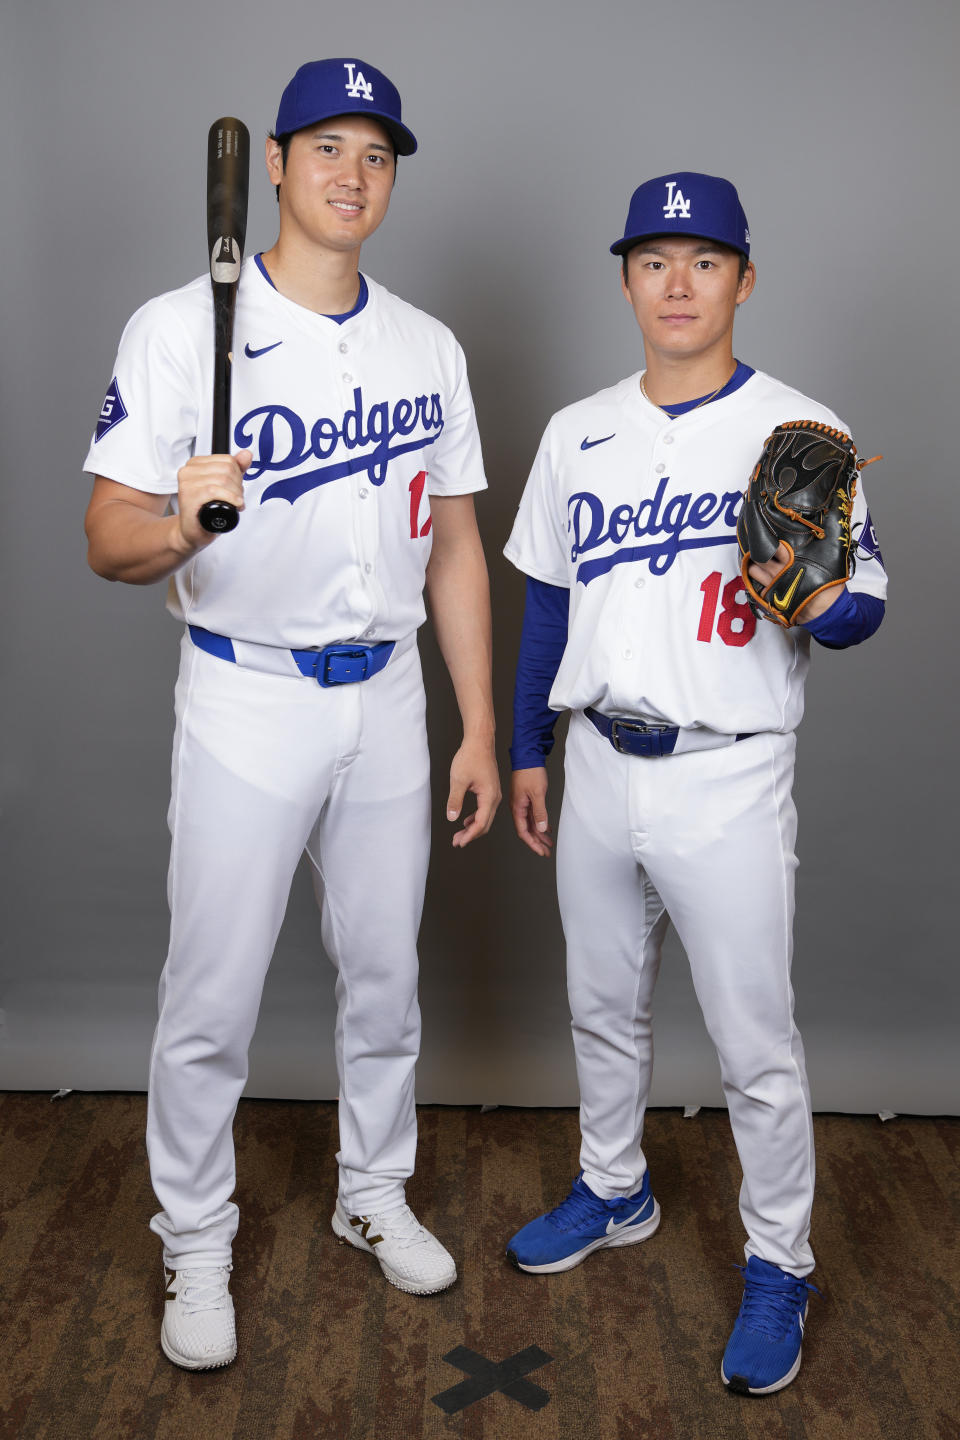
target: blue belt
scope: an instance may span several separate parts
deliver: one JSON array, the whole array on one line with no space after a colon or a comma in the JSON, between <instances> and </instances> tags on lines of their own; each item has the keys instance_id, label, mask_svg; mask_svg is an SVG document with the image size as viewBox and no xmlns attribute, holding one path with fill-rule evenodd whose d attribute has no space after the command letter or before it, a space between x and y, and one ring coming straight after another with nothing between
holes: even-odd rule
<instances>
[{"instance_id":1,"label":"blue belt","mask_svg":"<svg viewBox=\"0 0 960 1440\"><path fill-rule=\"evenodd\" d=\"M314 679L324 688L368 680L385 668L394 650L396 642L385 641L370 645L353 643L333 644L318 650L289 650L290 654L303 675ZM232 639L190 624L188 628L193 643L202 650L218 658L238 663Z\"/></svg>"},{"instance_id":2,"label":"blue belt","mask_svg":"<svg viewBox=\"0 0 960 1440\"><path fill-rule=\"evenodd\" d=\"M596 728L613 746L620 753L649 758L655 758L671 754L676 746L680 727L649 725L640 722L611 719L590 707L583 712Z\"/></svg>"},{"instance_id":3,"label":"blue belt","mask_svg":"<svg viewBox=\"0 0 960 1440\"><path fill-rule=\"evenodd\" d=\"M642 722L610 718L589 707L583 712L595 727L612 745L619 753L648 758L658 758L672 754L676 746L680 731L679 727L660 725L649 725ZM736 741L749 738L754 732L736 734Z\"/></svg>"}]
</instances>

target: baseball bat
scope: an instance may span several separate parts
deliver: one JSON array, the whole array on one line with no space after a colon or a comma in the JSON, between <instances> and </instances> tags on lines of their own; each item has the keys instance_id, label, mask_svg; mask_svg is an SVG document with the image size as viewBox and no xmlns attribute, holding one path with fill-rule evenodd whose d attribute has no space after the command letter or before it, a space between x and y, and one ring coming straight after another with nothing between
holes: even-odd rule
<instances>
[{"instance_id":1,"label":"baseball bat","mask_svg":"<svg viewBox=\"0 0 960 1440\"><path fill-rule=\"evenodd\" d=\"M214 357L212 454L230 454L230 413L233 323L246 231L249 178L250 138L246 126L234 117L217 119L209 129L207 157L207 240L213 301L214 327ZM199 522L205 530L216 533L231 531L238 524L239 509L227 501L208 501L199 509Z\"/></svg>"}]
</instances>

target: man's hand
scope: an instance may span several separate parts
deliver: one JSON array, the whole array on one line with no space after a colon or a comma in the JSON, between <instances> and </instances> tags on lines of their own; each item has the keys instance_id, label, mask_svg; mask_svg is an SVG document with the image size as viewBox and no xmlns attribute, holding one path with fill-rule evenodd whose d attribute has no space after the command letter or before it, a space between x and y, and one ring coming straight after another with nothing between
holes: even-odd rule
<instances>
[{"instance_id":1,"label":"man's hand","mask_svg":"<svg viewBox=\"0 0 960 1440\"><path fill-rule=\"evenodd\" d=\"M193 456L178 472L178 515L180 534L185 550L190 553L203 548L217 536L201 527L198 518L200 508L209 501L218 500L230 502L240 511L244 508L243 477L253 458L251 450L243 450L234 455Z\"/></svg>"},{"instance_id":2,"label":"man's hand","mask_svg":"<svg viewBox=\"0 0 960 1440\"><path fill-rule=\"evenodd\" d=\"M446 813L449 821L459 819L467 791L476 795L477 808L453 835L453 846L460 849L488 831L502 795L494 748L495 725L492 689L492 631L487 571L475 515L472 493L458 496L431 496L432 548L426 572L426 587L438 643L454 685L465 738L452 760Z\"/></svg>"},{"instance_id":3,"label":"man's hand","mask_svg":"<svg viewBox=\"0 0 960 1440\"><path fill-rule=\"evenodd\" d=\"M760 592L764 593L776 580L790 562L790 553L785 544L781 541L772 559L765 563L751 563L748 568L748 573ZM810 598L804 608L803 621L814 619L828 610L839 598L846 586L833 586Z\"/></svg>"},{"instance_id":4,"label":"man's hand","mask_svg":"<svg viewBox=\"0 0 960 1440\"><path fill-rule=\"evenodd\" d=\"M476 810L465 817L463 827L454 833L452 843L455 848L462 848L489 830L501 799L501 788L499 772L492 743L465 740L453 758L450 774L450 790L446 806L447 820L454 821L460 818L466 792L472 792L477 798Z\"/></svg>"},{"instance_id":5,"label":"man's hand","mask_svg":"<svg viewBox=\"0 0 960 1440\"><path fill-rule=\"evenodd\" d=\"M243 509L243 476L252 459L252 452L245 450L233 455L192 457L178 472L178 512L170 512L170 495L142 491L101 475L96 476L86 514L85 527L89 543L88 561L94 572L110 580L143 585L165 580L198 552L219 537L202 529L197 518L201 506L209 499L224 499Z\"/></svg>"},{"instance_id":6,"label":"man's hand","mask_svg":"<svg viewBox=\"0 0 960 1440\"><path fill-rule=\"evenodd\" d=\"M511 810L517 835L536 855L547 857L552 853L553 843L545 801L548 785L546 767L533 767L514 771L511 780Z\"/></svg>"}]
</instances>

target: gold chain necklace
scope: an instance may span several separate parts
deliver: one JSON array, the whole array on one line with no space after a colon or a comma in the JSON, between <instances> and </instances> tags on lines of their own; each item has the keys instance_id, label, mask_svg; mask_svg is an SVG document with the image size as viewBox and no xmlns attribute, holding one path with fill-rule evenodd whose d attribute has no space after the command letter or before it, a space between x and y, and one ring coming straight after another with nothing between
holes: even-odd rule
<instances>
[{"instance_id":1,"label":"gold chain necklace","mask_svg":"<svg viewBox=\"0 0 960 1440\"><path fill-rule=\"evenodd\" d=\"M646 390L644 381L646 372L642 372L640 379L640 389L645 399L672 419L679 418L681 412L671 412L651 399ZM689 410L681 413L689 414L710 402L730 383L736 371L736 367L729 378L711 394L705 397Z\"/></svg>"}]
</instances>

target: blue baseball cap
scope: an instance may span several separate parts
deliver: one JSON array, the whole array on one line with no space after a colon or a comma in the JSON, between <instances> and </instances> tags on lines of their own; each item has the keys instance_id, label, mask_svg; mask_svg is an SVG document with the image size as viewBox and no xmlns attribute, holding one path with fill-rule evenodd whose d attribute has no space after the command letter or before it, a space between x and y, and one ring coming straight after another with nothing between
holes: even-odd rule
<instances>
[{"instance_id":1,"label":"blue baseball cap","mask_svg":"<svg viewBox=\"0 0 960 1440\"><path fill-rule=\"evenodd\" d=\"M401 121L401 102L398 90L381 71L357 58L336 58L307 62L300 67L285 89L281 98L274 133L278 138L334 116L357 113L369 115L379 121L389 133L399 154L408 155L416 152L417 142L413 134Z\"/></svg>"},{"instance_id":2,"label":"blue baseball cap","mask_svg":"<svg viewBox=\"0 0 960 1440\"><path fill-rule=\"evenodd\" d=\"M623 238L609 247L612 253L622 255L641 240L655 236L689 235L719 242L740 252L749 258L750 238L748 223L736 189L729 180L695 172L675 172L650 180L639 186L632 194Z\"/></svg>"}]
</instances>

